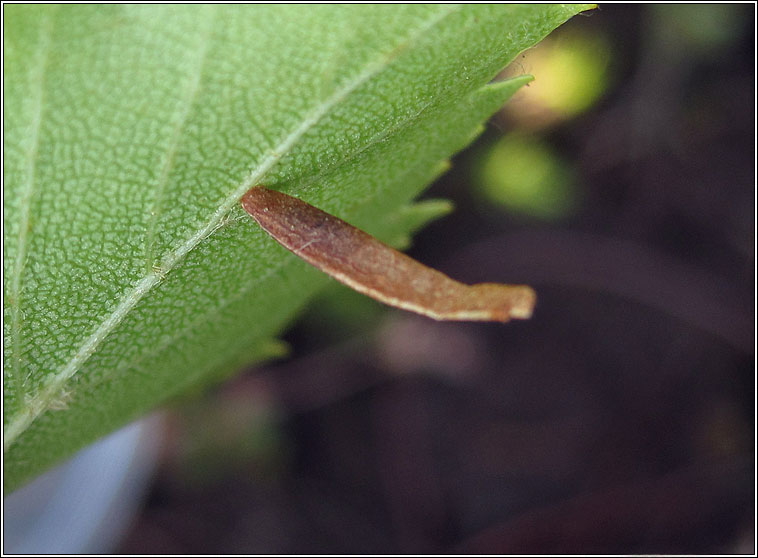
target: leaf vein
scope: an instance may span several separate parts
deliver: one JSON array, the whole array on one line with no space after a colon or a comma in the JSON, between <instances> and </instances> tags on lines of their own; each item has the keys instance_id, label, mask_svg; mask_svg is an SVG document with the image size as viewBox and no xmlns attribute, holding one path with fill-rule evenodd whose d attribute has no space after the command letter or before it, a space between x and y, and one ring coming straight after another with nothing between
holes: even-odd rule
<instances>
[{"instance_id":1,"label":"leaf vein","mask_svg":"<svg viewBox=\"0 0 758 558\"><path fill-rule=\"evenodd\" d=\"M36 161L39 148L40 132L44 108L43 92L45 85L45 71L51 47L53 27L52 17L45 14L40 25L38 46L34 68L31 73L33 82L39 84L33 101L34 111L30 128L31 139L26 157L26 180L20 191L20 200L17 250L11 279L10 294L13 375L17 393L22 399L25 394L25 380L22 376L21 348L22 342L21 292L22 276L26 265L31 202L35 190L36 174Z\"/></svg>"},{"instance_id":2,"label":"leaf vein","mask_svg":"<svg viewBox=\"0 0 758 558\"><path fill-rule=\"evenodd\" d=\"M219 304L214 306L179 330L134 359L124 363L109 373L103 376L92 388L104 383L125 370L136 367L143 361L162 352L169 347L176 341L184 337L187 333L192 331L200 324L206 323L218 315L232 304L243 298L253 289L261 285L275 276L288 266L300 260L288 257L270 267L265 274L246 284L225 299Z\"/></svg>"},{"instance_id":3,"label":"leaf vein","mask_svg":"<svg viewBox=\"0 0 758 558\"><path fill-rule=\"evenodd\" d=\"M213 23L217 11L213 10L211 17L204 20L208 22L204 34L199 37L200 45L198 49L197 60L195 64L196 70L191 78L186 97L182 101L184 106L175 124L156 188L145 241L145 252L146 268L148 272L153 269L154 259L153 255L156 233L156 229L163 207L163 199L166 185L171 171L174 166L177 152L181 139L183 129L189 117L199 91L208 51Z\"/></svg>"}]
</instances>

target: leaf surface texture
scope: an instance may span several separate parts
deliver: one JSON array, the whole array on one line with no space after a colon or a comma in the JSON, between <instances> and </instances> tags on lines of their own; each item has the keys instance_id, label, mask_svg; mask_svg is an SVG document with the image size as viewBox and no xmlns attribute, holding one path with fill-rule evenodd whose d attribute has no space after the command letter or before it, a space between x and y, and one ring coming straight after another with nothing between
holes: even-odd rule
<instances>
[{"instance_id":1,"label":"leaf surface texture","mask_svg":"<svg viewBox=\"0 0 758 558\"><path fill-rule=\"evenodd\" d=\"M191 5L5 5L4 10L4 439L6 488L12 488L96 438L133 419L179 391L266 355L276 334L326 279L277 245L243 213L237 201L250 187L261 183L300 197L385 239L403 239L413 225L412 199L439 173L447 158L472 140L484 122L528 77L488 84L507 62L586 6L540 5L393 5L377 6Z\"/></svg>"}]
</instances>

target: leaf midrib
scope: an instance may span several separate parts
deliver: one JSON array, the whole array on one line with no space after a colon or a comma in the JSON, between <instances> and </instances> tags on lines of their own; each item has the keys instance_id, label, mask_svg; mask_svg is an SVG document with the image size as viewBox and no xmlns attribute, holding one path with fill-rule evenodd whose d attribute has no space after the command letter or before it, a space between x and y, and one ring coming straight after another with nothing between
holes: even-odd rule
<instances>
[{"instance_id":1,"label":"leaf midrib","mask_svg":"<svg viewBox=\"0 0 758 558\"><path fill-rule=\"evenodd\" d=\"M284 155L288 153L307 132L314 126L333 108L363 84L389 66L396 56L389 53L366 65L363 71L319 105L291 132L287 135L277 147L269 151L259 164L221 204L206 224L187 240L163 258L157 269L147 270L147 275L137 282L132 290L122 298L118 305L83 342L70 360L58 371L48 376L39 391L25 402L26 408L11 417L4 431L3 447L5 452L25 430L29 428L39 415L48 410L68 380L73 377L109 334L139 302L147 294L192 250L215 230L218 225L238 201L250 188L263 181L264 177ZM403 41L406 46L418 40L445 18L461 9L461 5L452 5L434 15Z\"/></svg>"},{"instance_id":2,"label":"leaf midrib","mask_svg":"<svg viewBox=\"0 0 758 558\"><path fill-rule=\"evenodd\" d=\"M105 374L92 388L97 386L131 367L136 366L148 357L154 356L191 331L199 324L207 321L218 314L232 303L237 301L247 294L253 289L266 281L296 261L296 259L288 257L280 260L272 265L265 273L246 284L234 294L224 300L219 304L189 323L183 328L179 330L134 360L126 362L109 374ZM389 137L406 128L419 119L433 103L427 102L419 110L409 117L371 137L365 144L341 160L340 164L344 165L357 158L367 150ZM299 185L314 183L326 174L326 171L308 177L308 181ZM365 205L375 198L378 193L374 192L361 200L360 205ZM207 238L226 225L223 220L216 225ZM246 213L235 220L245 220L250 218Z\"/></svg>"}]
</instances>

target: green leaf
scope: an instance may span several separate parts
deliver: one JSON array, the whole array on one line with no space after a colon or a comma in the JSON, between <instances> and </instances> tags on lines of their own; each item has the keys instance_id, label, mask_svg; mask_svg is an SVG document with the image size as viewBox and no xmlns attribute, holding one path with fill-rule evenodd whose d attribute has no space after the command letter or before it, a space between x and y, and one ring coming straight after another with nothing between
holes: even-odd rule
<instances>
[{"instance_id":1,"label":"green leaf","mask_svg":"<svg viewBox=\"0 0 758 558\"><path fill-rule=\"evenodd\" d=\"M85 444L136 417L178 392L271 352L272 338L327 279L281 248L244 215L237 201L250 187L262 183L296 195L383 238L401 238L417 219L397 218L450 155L468 143L482 124L528 77L486 85L509 60L586 6L536 5L403 5L381 6L191 5L4 5L4 439L6 488L13 488Z\"/></svg>"}]
</instances>

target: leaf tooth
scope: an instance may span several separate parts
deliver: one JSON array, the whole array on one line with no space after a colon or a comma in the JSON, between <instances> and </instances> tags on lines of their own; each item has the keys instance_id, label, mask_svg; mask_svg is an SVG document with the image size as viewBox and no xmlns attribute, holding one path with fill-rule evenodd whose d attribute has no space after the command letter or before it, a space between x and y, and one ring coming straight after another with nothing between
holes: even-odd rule
<instances>
[{"instance_id":1,"label":"leaf tooth","mask_svg":"<svg viewBox=\"0 0 758 558\"><path fill-rule=\"evenodd\" d=\"M400 208L389 218L401 232L388 240L388 244L400 250L404 250L411 246L413 234L431 222L447 215L453 211L455 205L448 199L426 199L421 201L405 205Z\"/></svg>"}]
</instances>

